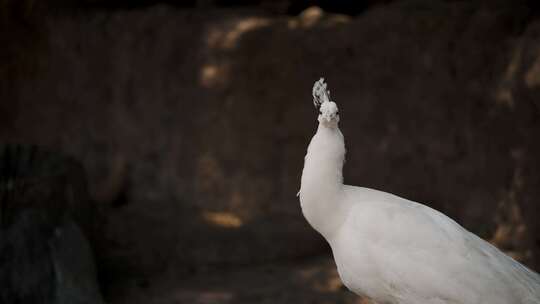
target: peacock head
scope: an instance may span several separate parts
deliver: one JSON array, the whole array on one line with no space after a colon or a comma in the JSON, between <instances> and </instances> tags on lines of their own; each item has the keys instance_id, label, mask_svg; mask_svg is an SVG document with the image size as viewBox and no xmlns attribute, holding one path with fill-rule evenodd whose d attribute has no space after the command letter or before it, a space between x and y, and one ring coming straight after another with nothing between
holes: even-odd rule
<instances>
[{"instance_id":1,"label":"peacock head","mask_svg":"<svg viewBox=\"0 0 540 304\"><path fill-rule=\"evenodd\" d=\"M327 88L327 84L324 82L324 78L320 78L314 85L312 94L313 92L314 103L315 107L319 109L320 113L318 117L318 121L323 124L330 127L333 126L337 126L339 121L338 108L336 103L330 100L330 92Z\"/></svg>"}]
</instances>

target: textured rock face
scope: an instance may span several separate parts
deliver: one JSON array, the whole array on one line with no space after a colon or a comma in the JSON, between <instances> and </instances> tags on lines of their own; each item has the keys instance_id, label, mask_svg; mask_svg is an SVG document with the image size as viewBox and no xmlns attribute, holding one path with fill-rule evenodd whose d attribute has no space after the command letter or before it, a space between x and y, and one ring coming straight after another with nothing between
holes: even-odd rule
<instances>
[{"instance_id":1,"label":"textured rock face","mask_svg":"<svg viewBox=\"0 0 540 304\"><path fill-rule=\"evenodd\" d=\"M41 150L31 146L0 145L0 280L2 287L0 294L0 303L41 303L45 304L80 303L102 303L101 295L96 281L96 269L94 265L93 251L86 236L95 236L99 221L95 211L95 206L90 202L86 189L84 172L79 164L71 159L61 155Z\"/></svg>"},{"instance_id":2,"label":"textured rock face","mask_svg":"<svg viewBox=\"0 0 540 304\"><path fill-rule=\"evenodd\" d=\"M40 65L33 75L13 87L15 99L0 122L0 140L31 142L60 149L82 160L87 169L92 193L107 209L108 222L100 259L111 272L142 274L168 270L183 273L204 264L249 263L314 254L326 248L320 237L305 223L296 198L305 150L316 125L316 114L311 104L311 85L324 74L341 109L341 123L348 150L345 178L348 183L377 188L428 204L445 212L482 237L489 239L533 266L539 267L538 225L534 217L540 195L539 154L539 67L538 23L529 19L527 11L431 1L379 6L355 18L325 15L313 8L297 17L270 17L258 11L224 10L205 12L160 6L137 10L66 14L47 19L48 39L40 53Z\"/></svg>"}]
</instances>

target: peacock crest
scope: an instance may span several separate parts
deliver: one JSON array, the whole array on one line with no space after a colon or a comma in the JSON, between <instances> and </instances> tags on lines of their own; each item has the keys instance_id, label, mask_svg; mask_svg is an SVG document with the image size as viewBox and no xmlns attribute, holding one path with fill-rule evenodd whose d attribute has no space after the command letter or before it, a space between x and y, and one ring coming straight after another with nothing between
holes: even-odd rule
<instances>
[{"instance_id":1,"label":"peacock crest","mask_svg":"<svg viewBox=\"0 0 540 304\"><path fill-rule=\"evenodd\" d=\"M313 102L316 108L319 108L323 103L331 101L330 96L330 92L327 88L327 84L325 83L324 78L321 77L318 81L316 81L313 87L312 93L313 97Z\"/></svg>"}]
</instances>

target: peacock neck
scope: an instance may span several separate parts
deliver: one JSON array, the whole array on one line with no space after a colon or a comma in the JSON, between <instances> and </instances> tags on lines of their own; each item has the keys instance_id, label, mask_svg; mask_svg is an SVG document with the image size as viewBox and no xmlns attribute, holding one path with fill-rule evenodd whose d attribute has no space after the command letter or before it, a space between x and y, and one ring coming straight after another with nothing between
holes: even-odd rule
<instances>
[{"instance_id":1,"label":"peacock neck","mask_svg":"<svg viewBox=\"0 0 540 304\"><path fill-rule=\"evenodd\" d=\"M303 214L311 225L316 230L328 239L339 227L343 219L343 206L340 205L343 197L343 177L342 172L345 155L345 148L343 136L337 125L329 126L319 122L319 126L308 147L301 179L300 200Z\"/></svg>"}]
</instances>

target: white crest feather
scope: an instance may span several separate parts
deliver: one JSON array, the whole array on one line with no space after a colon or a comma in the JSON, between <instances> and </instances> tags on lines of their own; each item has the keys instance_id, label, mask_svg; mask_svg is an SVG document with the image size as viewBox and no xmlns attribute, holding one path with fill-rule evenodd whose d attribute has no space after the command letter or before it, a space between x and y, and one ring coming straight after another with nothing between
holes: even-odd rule
<instances>
[{"instance_id":1,"label":"white crest feather","mask_svg":"<svg viewBox=\"0 0 540 304\"><path fill-rule=\"evenodd\" d=\"M327 84L324 82L324 78L321 77L318 81L316 81L313 87L312 93L313 97L313 102L316 108L319 108L322 104L331 100L330 97L330 92L327 88Z\"/></svg>"}]
</instances>

